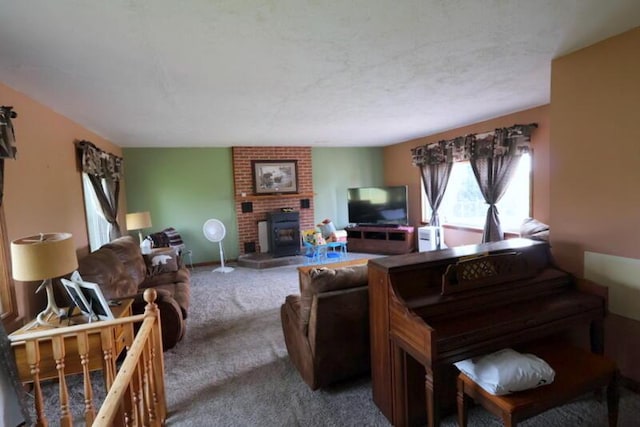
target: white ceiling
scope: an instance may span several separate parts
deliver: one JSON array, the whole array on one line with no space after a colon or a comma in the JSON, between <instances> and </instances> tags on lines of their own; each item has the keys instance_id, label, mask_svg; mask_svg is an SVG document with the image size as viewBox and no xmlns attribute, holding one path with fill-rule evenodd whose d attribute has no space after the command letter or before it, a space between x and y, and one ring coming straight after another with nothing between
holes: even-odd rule
<instances>
[{"instance_id":1,"label":"white ceiling","mask_svg":"<svg viewBox=\"0 0 640 427\"><path fill-rule=\"evenodd\" d=\"M640 25L640 0L235 0L92 0L0 0L0 80L121 146L126 147L227 146L253 145L368 146L387 145L548 103L551 59Z\"/></svg>"}]
</instances>

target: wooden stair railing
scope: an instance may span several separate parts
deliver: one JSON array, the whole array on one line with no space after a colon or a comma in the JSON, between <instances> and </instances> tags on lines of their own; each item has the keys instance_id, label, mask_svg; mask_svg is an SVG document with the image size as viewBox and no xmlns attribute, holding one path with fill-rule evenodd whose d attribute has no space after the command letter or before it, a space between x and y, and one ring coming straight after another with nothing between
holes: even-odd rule
<instances>
[{"instance_id":1,"label":"wooden stair railing","mask_svg":"<svg viewBox=\"0 0 640 427\"><path fill-rule=\"evenodd\" d=\"M50 340L57 373L59 394L60 416L59 423L61 427L70 427L74 424L71 412L65 370L65 358L78 357L82 363L83 386L83 413L86 426L161 426L165 424L167 411L164 383L164 368L159 311L154 301L157 295L155 289L146 289L143 296L147 303L144 314L137 315L111 320L20 334L10 336L13 345L24 345L33 385L36 426L47 427L49 423L45 413L41 380L39 375L41 362L40 342ZM104 380L107 394L97 414L93 402L94 393L89 372L89 334L100 334L102 347ZM114 353L113 329L126 324L142 323L117 374ZM77 354L66 354L65 340L77 340Z\"/></svg>"}]
</instances>

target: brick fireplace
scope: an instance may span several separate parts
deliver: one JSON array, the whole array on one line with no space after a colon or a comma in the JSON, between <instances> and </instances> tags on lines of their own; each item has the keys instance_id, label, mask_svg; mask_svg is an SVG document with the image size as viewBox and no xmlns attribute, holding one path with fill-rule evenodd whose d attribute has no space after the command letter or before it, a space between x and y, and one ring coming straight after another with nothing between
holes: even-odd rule
<instances>
[{"instance_id":1,"label":"brick fireplace","mask_svg":"<svg viewBox=\"0 0 640 427\"><path fill-rule=\"evenodd\" d=\"M267 220L267 213L279 211L283 208L290 208L299 213L300 230L315 228L314 215L311 147L232 147L235 194L235 208L237 216L240 255L255 252L260 252L258 234L258 222ZM298 193L294 194L260 195L254 195L252 168L252 160L297 160Z\"/></svg>"}]
</instances>

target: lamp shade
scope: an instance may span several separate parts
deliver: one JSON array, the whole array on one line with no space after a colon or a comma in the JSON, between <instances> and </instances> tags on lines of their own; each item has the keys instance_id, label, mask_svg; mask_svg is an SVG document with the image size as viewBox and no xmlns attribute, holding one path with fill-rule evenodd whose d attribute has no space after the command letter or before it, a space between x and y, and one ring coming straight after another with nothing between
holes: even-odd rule
<instances>
[{"instance_id":1,"label":"lamp shade","mask_svg":"<svg viewBox=\"0 0 640 427\"><path fill-rule=\"evenodd\" d=\"M63 276L76 269L78 265L75 245L71 233L41 233L41 234L18 239L11 242L12 274L14 279L22 281L30 281L43 280Z\"/></svg>"},{"instance_id":2,"label":"lamp shade","mask_svg":"<svg viewBox=\"0 0 640 427\"><path fill-rule=\"evenodd\" d=\"M151 227L152 226L150 214L147 210L144 212L139 212L126 214L126 224L127 230L138 230Z\"/></svg>"}]
</instances>

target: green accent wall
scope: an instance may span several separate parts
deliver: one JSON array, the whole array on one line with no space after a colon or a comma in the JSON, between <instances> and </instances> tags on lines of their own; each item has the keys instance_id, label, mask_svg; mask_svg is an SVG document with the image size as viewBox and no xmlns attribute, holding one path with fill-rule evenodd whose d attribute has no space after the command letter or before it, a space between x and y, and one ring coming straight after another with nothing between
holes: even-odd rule
<instances>
[{"instance_id":1,"label":"green accent wall","mask_svg":"<svg viewBox=\"0 0 640 427\"><path fill-rule=\"evenodd\" d=\"M316 224L327 218L331 219L337 228L341 229L348 225L347 194L347 188L370 186L384 186L383 153L383 147L366 147L364 148L312 148L312 160L314 191L314 213Z\"/></svg>"},{"instance_id":2,"label":"green accent wall","mask_svg":"<svg viewBox=\"0 0 640 427\"><path fill-rule=\"evenodd\" d=\"M224 241L225 259L237 259L239 253L237 227L235 209L231 148L124 148L123 153L125 168L125 186L128 212L150 211L153 227L149 230L144 230L145 234L159 231L167 227L174 227L181 235L187 247L192 250L194 263L220 261L218 245L205 239L202 230L203 223L210 218L217 218L225 224L227 233Z\"/></svg>"},{"instance_id":3,"label":"green accent wall","mask_svg":"<svg viewBox=\"0 0 640 427\"><path fill-rule=\"evenodd\" d=\"M219 262L218 245L205 240L201 227L208 218L217 218L226 225L227 234L224 240L225 260L236 260L239 254L237 223L235 206L231 148L123 148L125 168L125 187L128 212L150 211L153 227L144 231L144 235L173 226L181 235L187 247L192 250L194 263ZM347 205L347 189L351 187L384 185L383 174L383 148L312 148L312 159L314 190L314 208L316 224L326 218L330 218L339 229L348 224Z\"/></svg>"}]
</instances>

